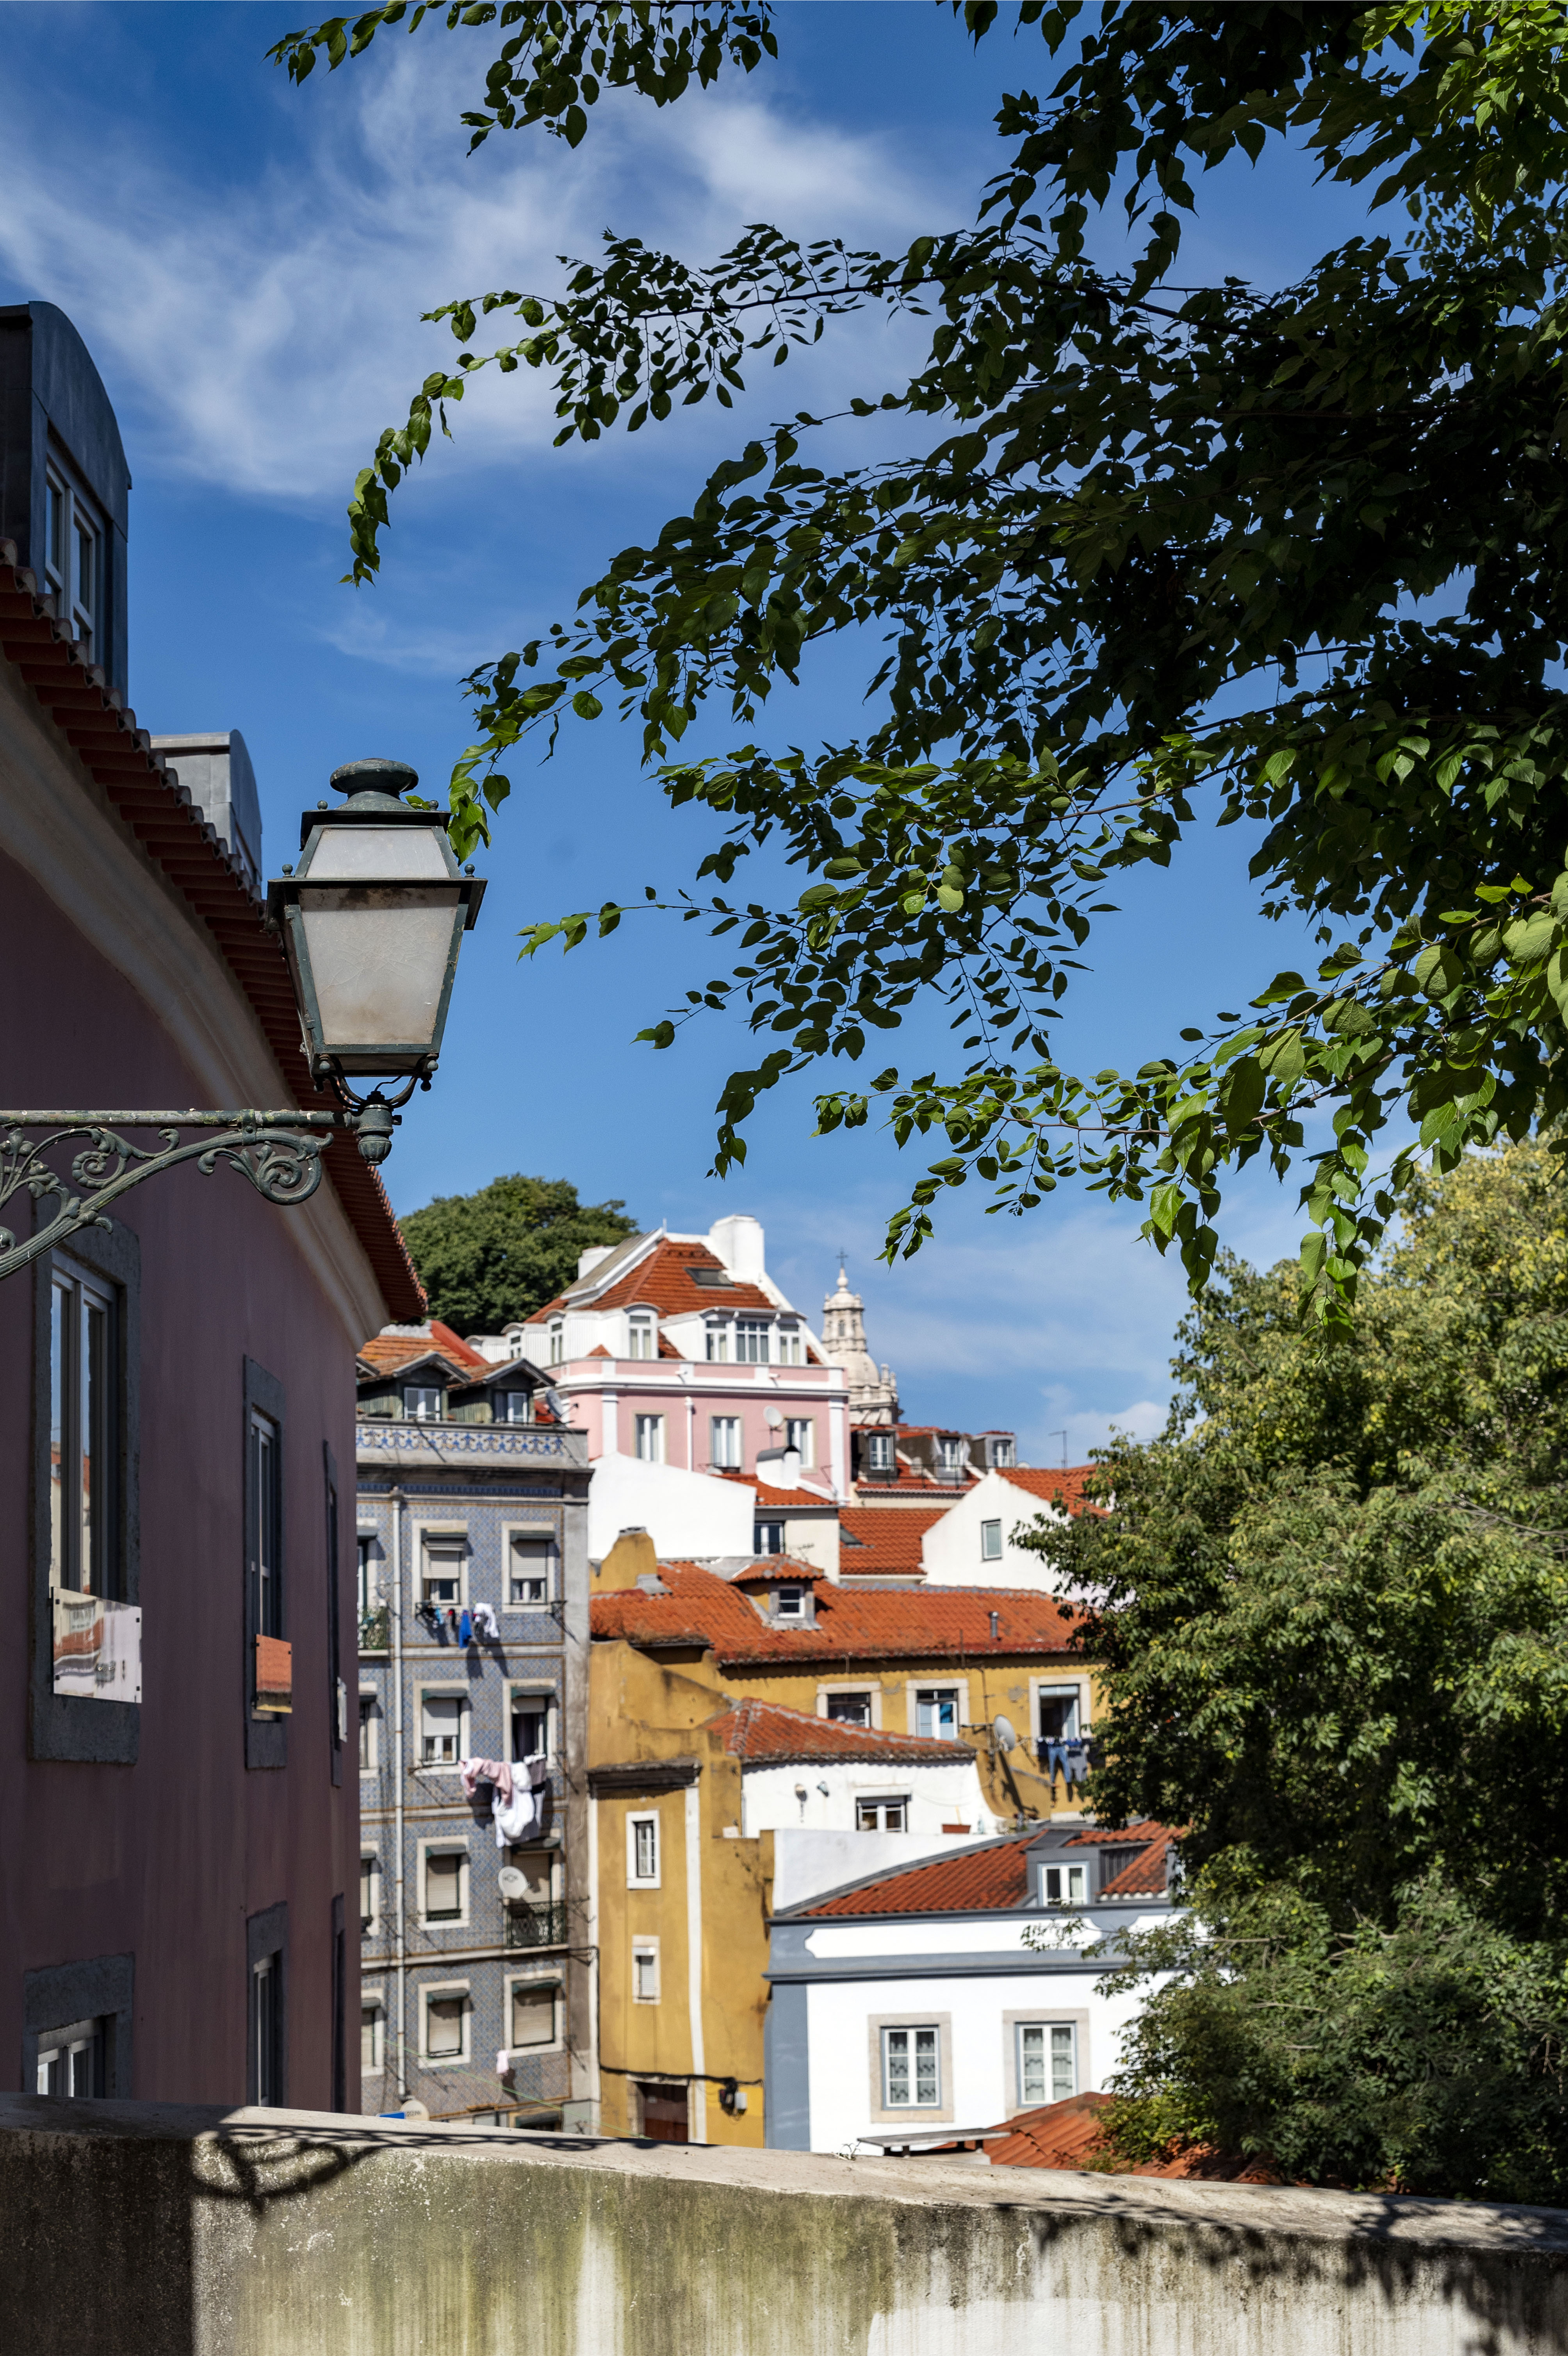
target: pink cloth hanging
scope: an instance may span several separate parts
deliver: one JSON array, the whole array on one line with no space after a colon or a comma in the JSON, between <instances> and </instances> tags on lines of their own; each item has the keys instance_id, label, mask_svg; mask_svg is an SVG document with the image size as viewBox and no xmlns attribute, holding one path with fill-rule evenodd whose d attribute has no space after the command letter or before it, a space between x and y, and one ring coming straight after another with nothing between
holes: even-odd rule
<instances>
[{"instance_id":1,"label":"pink cloth hanging","mask_svg":"<svg viewBox=\"0 0 1568 2356\"><path fill-rule=\"evenodd\" d=\"M473 1799L477 1783L487 1783L494 1786L496 1794L496 1813L510 1805L513 1794L513 1777L511 1766L505 1762L471 1758L459 1762L461 1777L466 1797Z\"/></svg>"}]
</instances>

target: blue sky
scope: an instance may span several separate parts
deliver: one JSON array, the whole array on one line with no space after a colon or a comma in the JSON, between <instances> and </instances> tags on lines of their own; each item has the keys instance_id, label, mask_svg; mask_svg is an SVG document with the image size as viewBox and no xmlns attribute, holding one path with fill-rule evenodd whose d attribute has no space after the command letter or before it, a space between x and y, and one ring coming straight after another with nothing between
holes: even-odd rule
<instances>
[{"instance_id":1,"label":"blue sky","mask_svg":"<svg viewBox=\"0 0 1568 2356\"><path fill-rule=\"evenodd\" d=\"M346 588L345 498L356 470L422 376L457 348L421 311L490 286L557 287L559 252L587 256L605 227L703 259L752 220L886 248L973 216L976 189L1002 155L989 121L1002 91L1048 83L1039 36L997 31L975 50L927 0L795 0L780 10L781 62L661 112L633 98L608 102L576 154L538 134L494 138L471 160L457 120L494 48L491 32L382 37L368 59L293 90L263 52L309 14L294 5L3 0L0 27L12 151L0 212L0 298L57 301L82 331L117 407L133 470L131 696L154 732L239 726L253 751L274 871L300 809L339 762L375 751L412 760L437 793L467 735L460 675L561 616L613 551L688 505L703 471L753 426L846 389L878 393L916 350L911 326L850 322L727 417L707 405L659 430L554 452L547 387L517 377L488 381L463 408L456 434L400 496L380 584ZM635 737L605 721L571 734L548 766L516 762L437 1087L411 1109L386 1174L400 1210L515 1169L572 1179L588 1200L620 1196L643 1222L694 1229L735 1208L764 1221L773 1271L812 1315L847 1250L878 1355L892 1361L910 1418L1016 1427L1029 1462L1080 1457L1116 1422L1148 1431L1161 1418L1181 1280L1136 1238L1135 1212L1064 1190L1022 1223L950 1196L933 1246L892 1270L876 1260L884 1218L915 1173L881 1135L814 1141L805 1093L771 1104L753 1126L748 1169L721 1186L708 1179L715 1092L730 1064L752 1059L748 1035L714 1019L656 1056L632 1035L720 965L694 928L645 918L605 945L517 964L516 934L529 920L679 884L707 842L703 819L670 814L638 765ZM1258 919L1240 827L1193 846L1172 880L1136 880L1068 1027L1079 1067L1141 1062L1302 954L1302 937ZM1317 189L1296 156L1212 176L1179 273L1285 280L1360 220L1352 198ZM857 648L836 646L770 712L773 742L839 740L861 724ZM1294 1201L1260 1175L1236 1189L1225 1238L1253 1259L1295 1248Z\"/></svg>"}]
</instances>

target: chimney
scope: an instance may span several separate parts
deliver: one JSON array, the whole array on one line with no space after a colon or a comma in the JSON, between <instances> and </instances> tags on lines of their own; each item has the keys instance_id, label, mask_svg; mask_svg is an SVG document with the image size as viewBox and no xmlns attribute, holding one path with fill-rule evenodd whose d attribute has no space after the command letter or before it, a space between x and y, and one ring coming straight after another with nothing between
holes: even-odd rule
<instances>
[{"instance_id":1,"label":"chimney","mask_svg":"<svg viewBox=\"0 0 1568 2356\"><path fill-rule=\"evenodd\" d=\"M729 1273L737 1281L761 1284L764 1275L764 1234L761 1223L748 1215L733 1215L715 1222L709 1231L708 1242Z\"/></svg>"}]
</instances>

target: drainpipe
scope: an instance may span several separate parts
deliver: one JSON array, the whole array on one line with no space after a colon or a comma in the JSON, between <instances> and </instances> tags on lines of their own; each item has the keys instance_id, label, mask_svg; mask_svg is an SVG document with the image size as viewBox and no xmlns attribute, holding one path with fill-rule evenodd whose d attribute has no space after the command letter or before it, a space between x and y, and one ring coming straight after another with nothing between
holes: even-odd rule
<instances>
[{"instance_id":1,"label":"drainpipe","mask_svg":"<svg viewBox=\"0 0 1568 2356\"><path fill-rule=\"evenodd\" d=\"M403 1515L406 1495L400 1484L391 1488L392 1521L391 1534L392 1592L390 1600L393 1678L393 1737L395 1762L395 1907L396 2075L400 2099L407 2099L406 2039L405 1787L406 1772L403 1652Z\"/></svg>"}]
</instances>

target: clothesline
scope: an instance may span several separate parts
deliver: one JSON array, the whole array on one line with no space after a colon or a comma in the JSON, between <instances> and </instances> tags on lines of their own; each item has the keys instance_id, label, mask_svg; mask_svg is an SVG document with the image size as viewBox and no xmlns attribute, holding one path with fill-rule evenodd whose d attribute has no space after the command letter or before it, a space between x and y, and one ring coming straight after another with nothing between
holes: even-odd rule
<instances>
[{"instance_id":1,"label":"clothesline","mask_svg":"<svg viewBox=\"0 0 1568 2356\"><path fill-rule=\"evenodd\" d=\"M459 1761L459 1771L466 1796L472 1800L480 1783L492 1785L492 1811L497 1847L502 1849L519 1842L542 1823L544 1792L548 1783L548 1754L541 1751L517 1763L475 1757Z\"/></svg>"}]
</instances>

